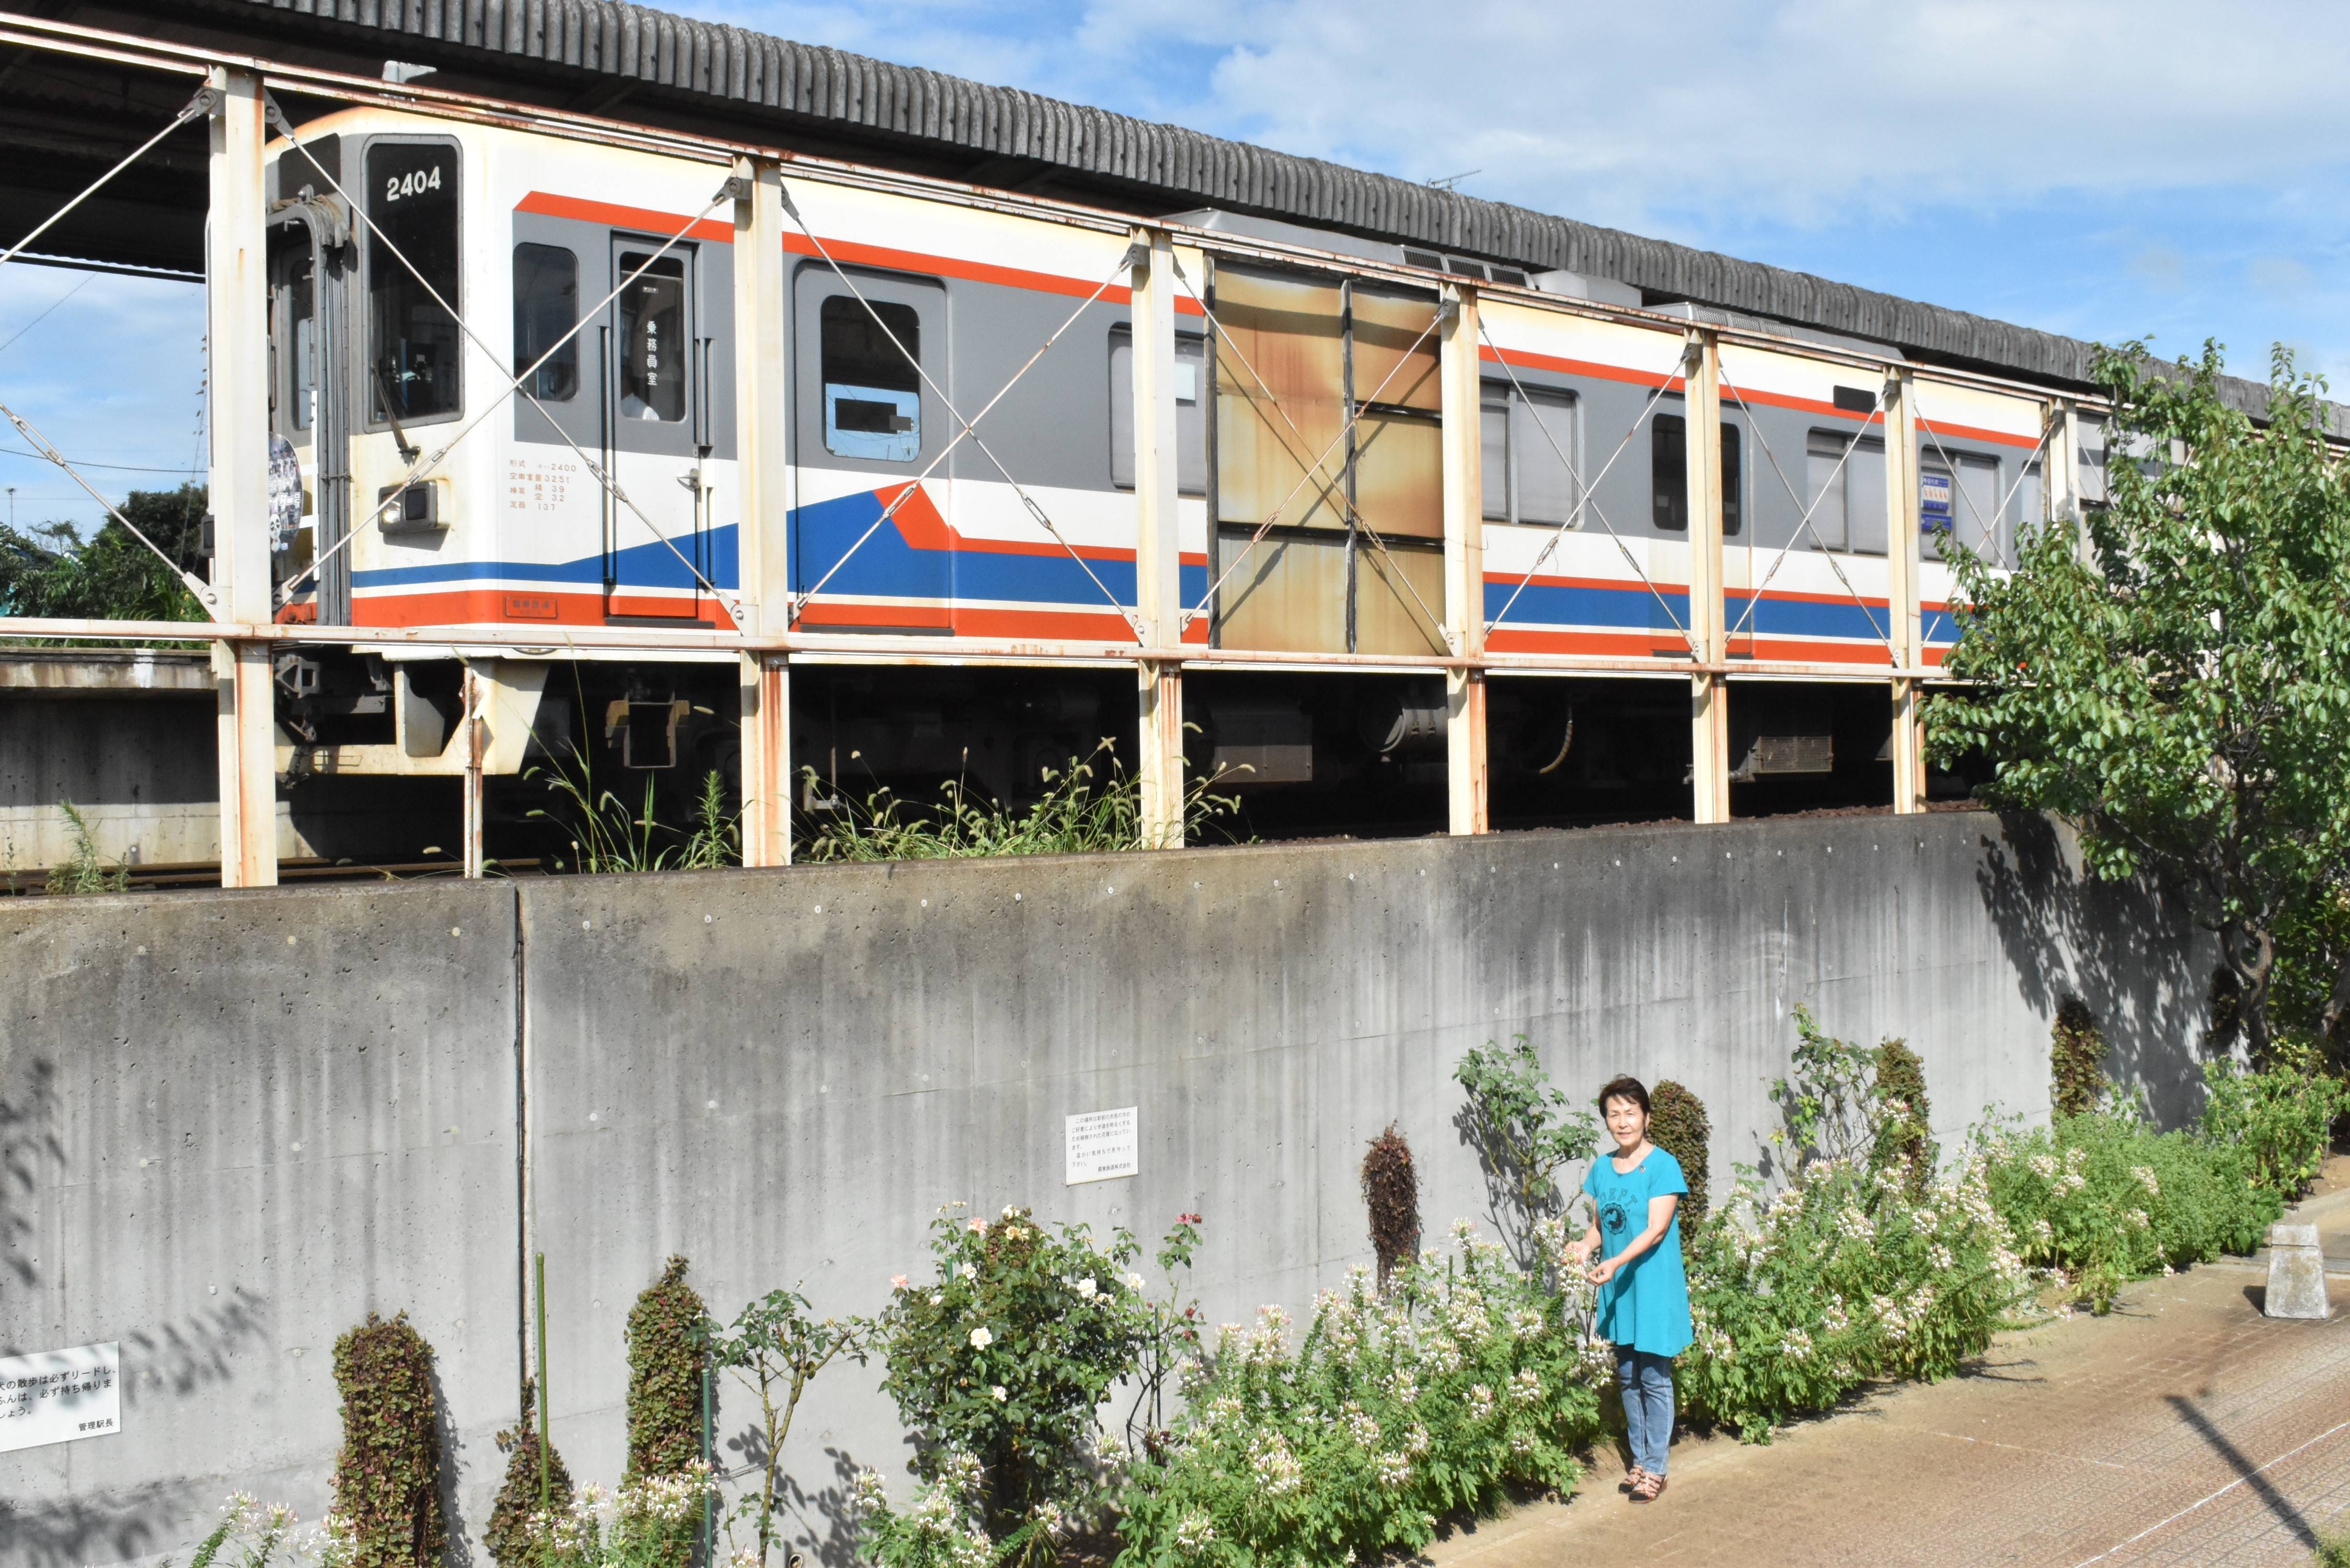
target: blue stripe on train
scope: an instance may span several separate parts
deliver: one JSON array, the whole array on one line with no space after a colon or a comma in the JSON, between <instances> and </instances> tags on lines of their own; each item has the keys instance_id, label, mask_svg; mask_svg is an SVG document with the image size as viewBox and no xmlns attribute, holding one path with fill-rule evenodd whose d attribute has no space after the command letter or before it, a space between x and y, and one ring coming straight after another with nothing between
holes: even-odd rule
<instances>
[{"instance_id":1,"label":"blue stripe on train","mask_svg":"<svg viewBox=\"0 0 2350 1568\"><path fill-rule=\"evenodd\" d=\"M804 592L822 580L825 595L878 598L957 599L1063 605L1104 604L1104 588L1124 607L1136 602L1136 571L1132 558L1076 560L1056 548L1050 555L1003 552L967 540L955 551L914 546L892 522L875 529L885 505L879 495L864 493L794 509L787 525L793 588ZM1195 603L1207 588L1205 566L1185 562L1179 572L1180 590L1186 606Z\"/></svg>"},{"instance_id":2,"label":"blue stripe on train","mask_svg":"<svg viewBox=\"0 0 2350 1568\"><path fill-rule=\"evenodd\" d=\"M505 561L458 561L356 571L351 575L355 590L485 580L509 580L527 583L600 587L604 581L604 556L599 552L560 563ZM616 563L618 585L629 588L691 589L698 585L687 564L692 554L690 540L677 539L674 549L657 540L619 550ZM709 540L711 561L706 572L712 585L724 589L737 584L738 530L731 524L712 530Z\"/></svg>"},{"instance_id":3,"label":"blue stripe on train","mask_svg":"<svg viewBox=\"0 0 2350 1568\"><path fill-rule=\"evenodd\" d=\"M1519 593L1514 583L1489 580L1486 586L1487 615L1495 618L1508 605L1507 619L1493 624L1532 627L1573 626L1671 633L1688 624L1689 597L1685 589L1627 583L1620 587L1529 584ZM1735 633L1772 637L1799 637L1881 641L1887 634L1885 607L1854 603L1764 597L1756 603L1751 595L1733 590L1727 595L1729 618ZM1938 623L1947 625L1947 618L1929 618L1929 637Z\"/></svg>"}]
</instances>

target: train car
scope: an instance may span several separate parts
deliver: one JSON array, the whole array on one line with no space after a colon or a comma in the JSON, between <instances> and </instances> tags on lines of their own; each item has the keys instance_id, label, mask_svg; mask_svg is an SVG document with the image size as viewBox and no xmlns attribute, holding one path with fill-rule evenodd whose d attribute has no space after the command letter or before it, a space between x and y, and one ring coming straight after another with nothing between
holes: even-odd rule
<instances>
[{"instance_id":1,"label":"train car","mask_svg":"<svg viewBox=\"0 0 2350 1568\"><path fill-rule=\"evenodd\" d=\"M1492 763L1496 811L1523 821L1669 813L1690 773L1687 691L1650 677L1692 651L1683 352L1693 325L1730 329L1721 352L1723 527L1731 659L1882 670L1891 664L1883 384L1902 360L1891 348L1640 299L1632 290L1216 212L1159 219L1178 238L1179 539L1187 644L1295 659L1201 670L1188 685L1193 766L1245 794L1261 826L1377 826L1442 813L1441 681L1411 664L1445 652L1438 310L1447 278L1480 285L1484 611L1492 652L1600 656L1613 668L1494 683ZM710 157L365 107L327 115L270 148L273 421L304 496L276 557L284 620L509 632L511 645L469 662L490 693L488 774L505 778L579 763L656 792L672 814L738 751L732 653L571 651L567 628L734 628L743 587L733 232L724 164ZM913 665L837 650L795 684L793 727L804 810L873 784L915 790L948 777L1011 801L1134 723L1132 669L950 667L962 646L1130 641L1136 591L1131 312L1124 272L1132 219L912 177L812 163L786 171L796 218L785 240L789 625L796 632L935 639L939 655ZM453 774L461 666L449 647L304 652L279 659L280 763L291 776ZM1945 551L1963 546L2006 562L2043 508L2038 470L2049 405L2025 389L1924 377L1918 397L1929 659L1952 639ZM1881 690L1754 680L1733 689L1732 778L1802 804L1883 797L1890 721ZM1321 668L1336 654L1396 659L1393 670Z\"/></svg>"}]
</instances>

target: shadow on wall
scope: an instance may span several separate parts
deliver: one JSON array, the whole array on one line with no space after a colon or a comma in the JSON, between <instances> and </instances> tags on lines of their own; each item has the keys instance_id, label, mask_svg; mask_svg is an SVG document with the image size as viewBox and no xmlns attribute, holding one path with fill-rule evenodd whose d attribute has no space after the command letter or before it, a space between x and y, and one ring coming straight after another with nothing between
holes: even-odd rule
<instances>
[{"instance_id":1,"label":"shadow on wall","mask_svg":"<svg viewBox=\"0 0 2350 1568\"><path fill-rule=\"evenodd\" d=\"M2181 902L2145 882L2105 882L2087 873L2067 832L2043 815L2002 813L2000 838L1985 837L1977 883L2029 1006L2051 1021L2064 996L2077 996L2097 1018L2107 1044L2106 1073L2124 1090L2142 1090L2156 1118L2164 1126L2179 1126L2200 1113L2199 1044L2205 1030L2205 993L2199 986L2177 984L2175 976L2208 974L2217 958L2214 938L2196 928ZM2183 965L2155 961L2168 952L2187 958Z\"/></svg>"},{"instance_id":2,"label":"shadow on wall","mask_svg":"<svg viewBox=\"0 0 2350 1568\"><path fill-rule=\"evenodd\" d=\"M190 1483L155 1481L115 1494L57 1501L28 1509L0 1498L0 1542L5 1542L10 1560L41 1568L73 1568L91 1563L120 1562L180 1543L167 1537L168 1522L188 1519L203 1506Z\"/></svg>"},{"instance_id":3,"label":"shadow on wall","mask_svg":"<svg viewBox=\"0 0 2350 1568\"><path fill-rule=\"evenodd\" d=\"M27 1242L34 1240L36 1227L35 1209L42 1169L62 1168L65 1155L55 1126L60 1110L55 1061L36 1056L26 1064L24 1084L0 1098L0 1253L7 1259L7 1279L19 1288L30 1290L40 1283Z\"/></svg>"}]
</instances>

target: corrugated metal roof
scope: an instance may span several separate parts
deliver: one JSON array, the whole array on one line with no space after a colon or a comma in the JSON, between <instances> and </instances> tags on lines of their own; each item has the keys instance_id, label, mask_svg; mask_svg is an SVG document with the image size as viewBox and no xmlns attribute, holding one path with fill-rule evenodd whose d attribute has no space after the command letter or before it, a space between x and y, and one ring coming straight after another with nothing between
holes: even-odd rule
<instances>
[{"instance_id":1,"label":"corrugated metal roof","mask_svg":"<svg viewBox=\"0 0 2350 1568\"><path fill-rule=\"evenodd\" d=\"M1165 211L1209 204L1523 265L1617 278L1659 298L1689 299L1898 346L1913 355L2076 384L2087 379L2092 348L2075 339L1799 273L1051 99L608 0L209 0L214 13L270 10L333 28L380 30L385 53L400 56L419 42L469 57L471 69L495 70L494 57L616 78L701 100L706 112L733 105L826 127L831 132L1036 161L1079 180L1165 193ZM2256 410L2264 406L2265 388L2245 381L2232 389ZM2350 416L2336 409L2336 428L2350 433Z\"/></svg>"}]
</instances>

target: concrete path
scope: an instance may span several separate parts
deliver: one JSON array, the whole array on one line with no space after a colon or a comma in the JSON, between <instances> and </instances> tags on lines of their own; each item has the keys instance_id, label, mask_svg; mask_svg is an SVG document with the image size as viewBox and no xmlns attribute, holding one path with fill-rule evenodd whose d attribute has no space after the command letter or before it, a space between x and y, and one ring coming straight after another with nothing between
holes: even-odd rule
<instances>
[{"instance_id":1,"label":"concrete path","mask_svg":"<svg viewBox=\"0 0 2350 1568\"><path fill-rule=\"evenodd\" d=\"M1721 1437L1675 1443L1668 1492L1653 1505L1631 1505L1615 1490L1622 1470L1615 1452L1601 1454L1585 1490L1566 1503L1533 1505L1439 1542L1428 1554L1440 1568L1555 1568L1586 1563L1662 1563L1770 1568L1840 1564L2026 1564L2040 1568L2307 1564L2318 1537L2350 1530L2350 1278L2334 1273L2332 1322L2273 1322L2258 1315L2266 1264L2233 1261L2133 1287L2106 1319L2079 1317L2001 1336L1975 1373L1938 1385L1893 1387L1755 1448ZM2295 1218L2316 1221L2334 1271L2349 1270L2350 1158L2337 1157Z\"/></svg>"}]
</instances>

